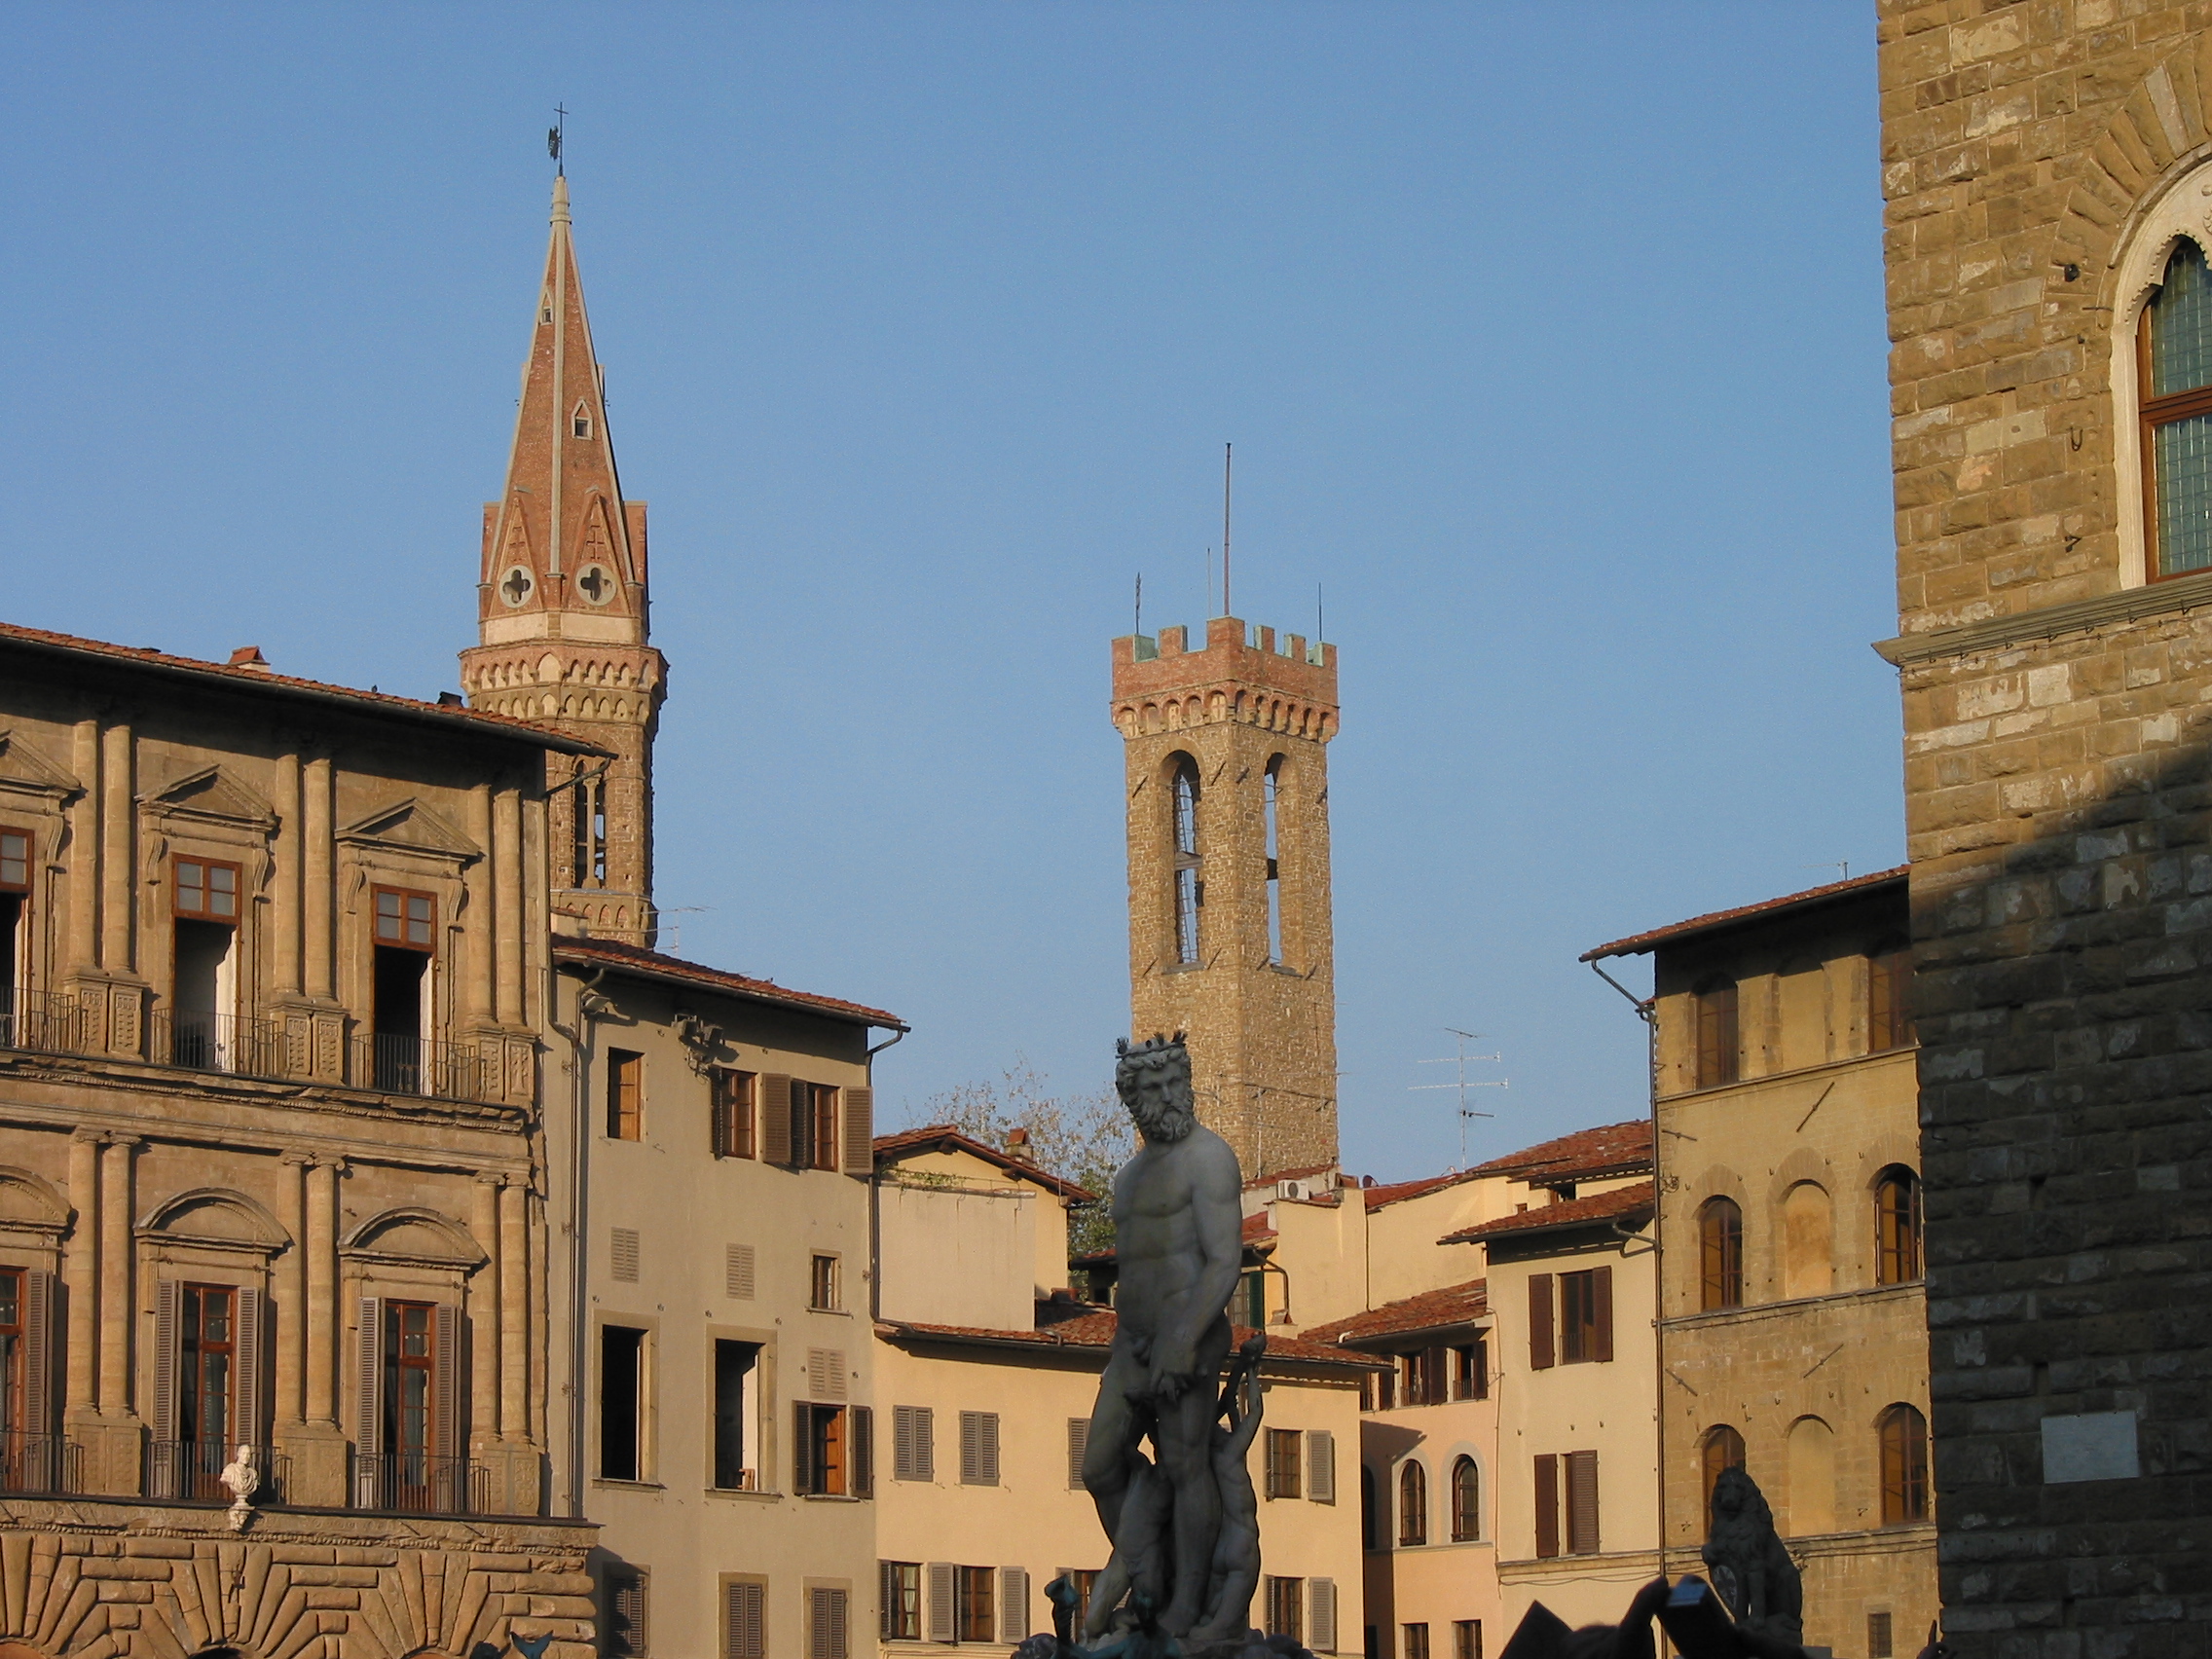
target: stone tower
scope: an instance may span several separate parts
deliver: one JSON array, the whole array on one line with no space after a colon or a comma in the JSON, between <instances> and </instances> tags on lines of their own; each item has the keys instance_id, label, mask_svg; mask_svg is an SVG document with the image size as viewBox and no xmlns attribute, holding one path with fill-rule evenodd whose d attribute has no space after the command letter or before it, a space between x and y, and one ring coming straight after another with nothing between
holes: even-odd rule
<instances>
[{"instance_id":1,"label":"stone tower","mask_svg":"<svg viewBox=\"0 0 2212 1659\"><path fill-rule=\"evenodd\" d=\"M666 660L648 642L645 503L622 498L604 406L604 376L595 355L574 257L566 178L555 179L549 250L535 317L504 495L484 506L478 645L461 655L462 683L471 706L556 726L612 753L611 762L554 761L549 812L553 909L591 935L640 944L653 943L651 755L666 675Z\"/></svg>"},{"instance_id":2,"label":"stone tower","mask_svg":"<svg viewBox=\"0 0 2212 1659\"><path fill-rule=\"evenodd\" d=\"M2203 1471L2212 1435L2212 8L2088 1L2009 5L1884 0L1877 6L1899 629L1878 647L1900 671L1925 1187L1935 1505L1948 1638L1965 1655L2173 1655L2200 1651L2212 1614L2203 1555L2212 1498ZM1924 1506L1926 1487L1903 1443L1884 1465L1908 1516Z\"/></svg>"},{"instance_id":3,"label":"stone tower","mask_svg":"<svg viewBox=\"0 0 2212 1659\"><path fill-rule=\"evenodd\" d=\"M1203 648L1190 650L1181 626L1113 641L1113 716L1125 746L1132 1024L1136 1037L1187 1032L1198 1114L1234 1147L1247 1178L1336 1163L1338 1137L1326 747L1339 723L1335 647L1218 616L1209 623Z\"/></svg>"}]
</instances>

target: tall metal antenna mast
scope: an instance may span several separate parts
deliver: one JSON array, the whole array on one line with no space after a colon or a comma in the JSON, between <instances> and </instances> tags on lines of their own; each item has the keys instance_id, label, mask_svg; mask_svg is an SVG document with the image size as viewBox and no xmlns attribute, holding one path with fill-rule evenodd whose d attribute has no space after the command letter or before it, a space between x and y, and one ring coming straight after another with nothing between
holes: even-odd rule
<instances>
[{"instance_id":1,"label":"tall metal antenna mast","mask_svg":"<svg viewBox=\"0 0 2212 1659\"><path fill-rule=\"evenodd\" d=\"M1455 1169L1465 1168L1467 1156L1466 1137L1468 1121L1475 1118L1493 1119L1496 1114L1476 1111L1467 1105L1466 1090L1472 1088L1508 1088L1510 1079L1469 1082L1464 1068L1470 1060L1478 1062L1495 1062L1501 1059L1501 1053L1468 1054L1465 1046L1467 1042L1481 1040L1481 1034L1466 1032L1457 1028L1444 1028L1457 1039L1456 1056L1417 1061L1422 1064L1455 1064L1457 1076L1455 1082L1436 1085L1411 1086L1410 1091L1453 1088L1458 1092L1457 1113L1459 1124L1459 1160Z\"/></svg>"},{"instance_id":2,"label":"tall metal antenna mast","mask_svg":"<svg viewBox=\"0 0 2212 1659\"><path fill-rule=\"evenodd\" d=\"M1142 631L1142 576L1140 571L1135 577L1135 623L1133 632L1140 636Z\"/></svg>"},{"instance_id":3,"label":"tall metal antenna mast","mask_svg":"<svg viewBox=\"0 0 2212 1659\"><path fill-rule=\"evenodd\" d=\"M1230 535L1231 531L1231 496L1233 446L1225 441L1224 499L1224 537L1222 547L1222 615L1234 614L1230 597L1231 570Z\"/></svg>"}]
</instances>

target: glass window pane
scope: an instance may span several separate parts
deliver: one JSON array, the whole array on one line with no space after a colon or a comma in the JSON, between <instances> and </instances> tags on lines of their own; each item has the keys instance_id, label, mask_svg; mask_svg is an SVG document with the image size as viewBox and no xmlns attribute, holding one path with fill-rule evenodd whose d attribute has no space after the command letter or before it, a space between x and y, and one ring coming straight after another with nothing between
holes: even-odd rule
<instances>
[{"instance_id":1,"label":"glass window pane","mask_svg":"<svg viewBox=\"0 0 2212 1659\"><path fill-rule=\"evenodd\" d=\"M2157 511L2158 562L2162 575L2212 568L2212 414L2160 424L2154 430Z\"/></svg>"},{"instance_id":2,"label":"glass window pane","mask_svg":"<svg viewBox=\"0 0 2212 1659\"><path fill-rule=\"evenodd\" d=\"M2178 243L2168 263L2163 284L2150 304L2152 339L2152 396L2163 396L2212 384L2212 272L2208 272L2201 249L2186 239Z\"/></svg>"}]
</instances>

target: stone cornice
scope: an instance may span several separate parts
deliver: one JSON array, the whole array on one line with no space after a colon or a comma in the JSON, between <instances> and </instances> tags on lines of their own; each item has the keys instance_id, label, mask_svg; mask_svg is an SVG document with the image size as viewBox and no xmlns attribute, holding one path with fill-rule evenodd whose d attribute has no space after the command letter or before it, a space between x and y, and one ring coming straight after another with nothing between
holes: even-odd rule
<instances>
[{"instance_id":1,"label":"stone cornice","mask_svg":"<svg viewBox=\"0 0 2212 1659\"><path fill-rule=\"evenodd\" d=\"M1871 648L1896 667L1910 667L1941 658L1996 649L2113 624L2186 611L2212 605L2212 571L2206 571L1968 624L1873 642Z\"/></svg>"}]
</instances>

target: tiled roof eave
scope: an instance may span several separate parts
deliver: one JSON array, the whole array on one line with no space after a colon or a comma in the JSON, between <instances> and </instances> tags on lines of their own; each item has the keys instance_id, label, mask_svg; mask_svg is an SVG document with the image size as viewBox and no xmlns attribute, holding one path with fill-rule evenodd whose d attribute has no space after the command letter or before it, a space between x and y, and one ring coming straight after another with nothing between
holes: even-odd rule
<instances>
[{"instance_id":1,"label":"tiled roof eave","mask_svg":"<svg viewBox=\"0 0 2212 1659\"><path fill-rule=\"evenodd\" d=\"M556 936L552 950L557 963L574 966L600 967L638 977L837 1019L867 1027L906 1032L910 1028L890 1013L838 999L793 990L609 940Z\"/></svg>"},{"instance_id":2,"label":"tiled roof eave","mask_svg":"<svg viewBox=\"0 0 2212 1659\"><path fill-rule=\"evenodd\" d=\"M1711 912L1604 944L1581 954L1580 961L1593 962L1617 956L1646 953L1658 946L1737 926L1755 923L1801 908L1860 895L1890 883L1904 883L1910 866L1901 866L1743 906Z\"/></svg>"}]
</instances>

